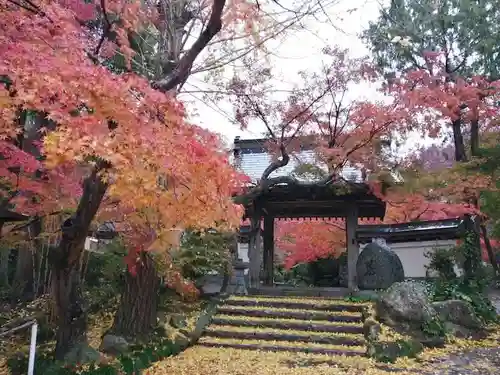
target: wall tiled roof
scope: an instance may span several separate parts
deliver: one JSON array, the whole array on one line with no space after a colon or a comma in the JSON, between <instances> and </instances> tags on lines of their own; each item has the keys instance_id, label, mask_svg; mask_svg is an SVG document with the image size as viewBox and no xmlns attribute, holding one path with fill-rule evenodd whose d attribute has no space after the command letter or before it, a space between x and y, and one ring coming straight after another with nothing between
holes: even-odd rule
<instances>
[{"instance_id":1,"label":"wall tiled roof","mask_svg":"<svg viewBox=\"0 0 500 375\"><path fill-rule=\"evenodd\" d=\"M254 182L260 178L265 169L271 162L271 156L269 153L258 150L259 151L251 152L247 151L240 154L240 165L241 171L250 177ZM287 175L290 175L296 167L302 163L308 163L316 165L314 154L313 150L305 150L297 153L292 156L288 165L279 169L271 174L270 177L275 177ZM350 181L361 182L361 172L355 168L347 167L341 173L342 177Z\"/></svg>"}]
</instances>

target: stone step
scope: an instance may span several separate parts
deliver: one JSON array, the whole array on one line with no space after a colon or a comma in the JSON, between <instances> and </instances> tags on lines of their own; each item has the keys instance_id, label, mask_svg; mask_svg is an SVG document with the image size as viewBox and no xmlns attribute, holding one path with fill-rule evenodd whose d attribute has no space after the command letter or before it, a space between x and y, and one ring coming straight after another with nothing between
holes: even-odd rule
<instances>
[{"instance_id":1,"label":"stone step","mask_svg":"<svg viewBox=\"0 0 500 375\"><path fill-rule=\"evenodd\" d=\"M268 298L231 298L225 301L225 306L249 306L270 307L294 309L320 310L323 311L338 311L361 312L366 304L357 304L345 302L345 303L341 300L332 300L324 299L326 300L303 299L302 301L298 299L287 299L283 298L279 299L266 297Z\"/></svg>"},{"instance_id":2,"label":"stone step","mask_svg":"<svg viewBox=\"0 0 500 375\"><path fill-rule=\"evenodd\" d=\"M251 318L247 317L243 318L221 315L217 315L212 318L212 324L215 325L238 326L243 327L261 327L281 329L289 329L309 331L335 332L342 333L363 334L363 328L361 324L357 323L349 323L322 321L315 321L292 319L275 319L271 318L267 319Z\"/></svg>"},{"instance_id":3,"label":"stone step","mask_svg":"<svg viewBox=\"0 0 500 375\"><path fill-rule=\"evenodd\" d=\"M365 341L363 335L335 334L328 332L315 332L269 329L254 327L250 328L246 327L218 326L210 326L205 332L205 336L212 337L246 340L281 341L288 342L302 342L337 345L350 346L357 346L364 345Z\"/></svg>"},{"instance_id":4,"label":"stone step","mask_svg":"<svg viewBox=\"0 0 500 375\"><path fill-rule=\"evenodd\" d=\"M334 322L360 322L361 324L362 318L361 313L339 311L337 312L332 312L312 310L307 310L303 309L299 310L280 308L282 309L268 307L252 306L236 306L224 305L218 308L218 314L223 314L227 315L240 316L261 317L266 318L270 317L275 318L288 318L319 321L318 320Z\"/></svg>"},{"instance_id":5,"label":"stone step","mask_svg":"<svg viewBox=\"0 0 500 375\"><path fill-rule=\"evenodd\" d=\"M209 347L227 348L253 350L267 351L305 353L311 353L335 356L361 356L365 354L365 348L361 346L357 347L356 346L344 347L336 345L290 342L273 342L253 340L242 340L226 339L211 337L203 337L199 340L198 345Z\"/></svg>"},{"instance_id":6,"label":"stone step","mask_svg":"<svg viewBox=\"0 0 500 375\"><path fill-rule=\"evenodd\" d=\"M348 296L350 293L347 288L339 287L327 287L323 288L313 287L305 287L283 286L261 286L257 288L250 288L248 292L252 295L283 296L313 297L319 297L342 298Z\"/></svg>"}]
</instances>

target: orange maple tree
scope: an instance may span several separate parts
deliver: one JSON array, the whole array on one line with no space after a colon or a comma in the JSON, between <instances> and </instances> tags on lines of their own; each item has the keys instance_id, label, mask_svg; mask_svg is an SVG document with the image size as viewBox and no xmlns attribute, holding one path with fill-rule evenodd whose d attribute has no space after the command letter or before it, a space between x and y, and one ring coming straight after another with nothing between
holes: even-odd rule
<instances>
[{"instance_id":1,"label":"orange maple tree","mask_svg":"<svg viewBox=\"0 0 500 375\"><path fill-rule=\"evenodd\" d=\"M58 310L59 326L57 337L56 356L62 358L77 345L85 342L85 316L80 309L77 317L68 305L81 306L78 285L78 264L89 226L97 215L124 223L122 234L132 250L132 255L147 250L167 247L173 228L233 228L240 222L241 208L232 202L231 195L241 186L242 178L229 164L218 138L187 120L184 107L169 91L185 79L194 60L211 39L222 29L222 19L252 23L252 17L243 17L255 9L243 1L231 1L227 7L225 0L215 0L207 4L206 11L211 13L205 28L188 52L182 57L173 73L152 83L127 69L122 73L113 72L101 63L110 55L121 55L129 69L134 52L129 43L129 35L156 24L158 16L155 6L140 1L106 0L95 2L52 0L18 2L0 0L0 117L2 124L0 131L0 151L4 157L0 166L1 179L10 189L25 192L13 201L20 212L39 214L52 209L55 202L72 208L77 201L76 212L63 224L61 241L53 263L54 296ZM18 120L22 111L34 111L56 126L42 128L38 147L41 157L37 158L16 145L15 140L25 132ZM170 277L176 285L183 285L174 272ZM22 178L11 171L13 167L21 168ZM139 258L131 255L131 270ZM37 202L25 198L37 195ZM68 198L65 202L59 197L63 195ZM62 189L61 195L52 195ZM96 22L102 27L95 29Z\"/></svg>"}]
</instances>

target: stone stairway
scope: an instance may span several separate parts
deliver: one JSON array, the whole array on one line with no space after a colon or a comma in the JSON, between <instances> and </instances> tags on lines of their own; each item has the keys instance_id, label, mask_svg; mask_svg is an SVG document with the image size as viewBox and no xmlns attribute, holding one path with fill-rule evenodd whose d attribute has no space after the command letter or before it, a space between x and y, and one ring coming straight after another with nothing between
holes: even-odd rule
<instances>
[{"instance_id":1,"label":"stone stairway","mask_svg":"<svg viewBox=\"0 0 500 375\"><path fill-rule=\"evenodd\" d=\"M220 306L210 325L206 329L198 344L207 347L221 347L254 350L295 352L353 356L364 354L366 350L363 336L362 315L363 304L347 302L339 299L295 297L247 296L233 296L226 300L224 305Z\"/></svg>"}]
</instances>

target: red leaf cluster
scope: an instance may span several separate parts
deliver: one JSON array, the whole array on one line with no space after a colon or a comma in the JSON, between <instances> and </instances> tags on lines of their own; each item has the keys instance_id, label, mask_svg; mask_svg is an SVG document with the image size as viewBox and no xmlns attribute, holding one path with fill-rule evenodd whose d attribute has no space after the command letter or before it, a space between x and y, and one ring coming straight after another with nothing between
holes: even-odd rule
<instances>
[{"instance_id":1,"label":"red leaf cluster","mask_svg":"<svg viewBox=\"0 0 500 375\"><path fill-rule=\"evenodd\" d=\"M119 74L98 63L106 55L121 53L128 63L134 53L129 44L128 31L139 31L141 27L155 25L155 6L136 0L108 0L99 3L74 0L42 0L33 5L20 6L14 2L0 0L0 120L3 124L0 130L0 177L12 187L24 192L16 200L18 210L30 214L53 210L54 205L73 206L81 191L79 182L92 168L97 158L106 160L112 166L100 175L110 186L99 216L116 222L123 229L122 233L132 249L129 261L137 251L166 249L169 245L172 229L189 227L202 228L218 227L233 228L240 223L242 208L232 203L232 195L244 186L246 178L231 167L220 140L210 132L187 121L183 104L170 95L155 91L147 80L131 72ZM15 147L14 140L20 132L17 118L20 108L43 114L58 126L40 136L42 161ZM101 37L88 21L97 19L117 36L104 50L100 42ZM11 165L21 168L21 178L9 171ZM31 177L35 170L42 170L44 179ZM240 1L231 5L243 12ZM227 14L227 18L242 17L239 13ZM30 201L33 194L43 199Z\"/></svg>"}]
</instances>

